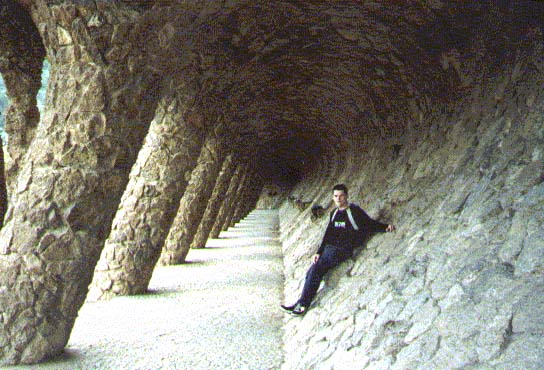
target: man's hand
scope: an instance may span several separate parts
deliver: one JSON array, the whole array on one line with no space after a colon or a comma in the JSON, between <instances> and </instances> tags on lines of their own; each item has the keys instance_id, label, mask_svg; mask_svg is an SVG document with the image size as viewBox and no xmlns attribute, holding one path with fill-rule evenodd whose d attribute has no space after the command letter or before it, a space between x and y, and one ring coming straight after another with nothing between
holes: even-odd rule
<instances>
[{"instance_id":1,"label":"man's hand","mask_svg":"<svg viewBox=\"0 0 544 370\"><path fill-rule=\"evenodd\" d=\"M386 232L391 232L395 231L395 226L390 224L389 224L386 229Z\"/></svg>"},{"instance_id":2,"label":"man's hand","mask_svg":"<svg viewBox=\"0 0 544 370\"><path fill-rule=\"evenodd\" d=\"M312 256L312 262L313 264L317 263L318 259L319 261L320 255L318 254L316 254Z\"/></svg>"}]
</instances>

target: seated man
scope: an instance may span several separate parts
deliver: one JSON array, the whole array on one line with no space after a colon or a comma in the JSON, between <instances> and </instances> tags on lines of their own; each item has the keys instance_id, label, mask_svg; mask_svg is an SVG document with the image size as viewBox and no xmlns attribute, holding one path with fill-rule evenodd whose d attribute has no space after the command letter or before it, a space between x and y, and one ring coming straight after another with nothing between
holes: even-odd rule
<instances>
[{"instance_id":1,"label":"seated man","mask_svg":"<svg viewBox=\"0 0 544 370\"><path fill-rule=\"evenodd\" d=\"M293 305L289 306L281 305L283 309L295 315L304 315L316 294L320 284L326 272L352 256L354 248L361 245L366 236L375 232L391 232L395 230L394 226L385 224L372 219L359 206L348 203L348 189L343 183L333 186L333 199L337 207L331 213L329 222L322 242L317 252L312 258L312 264L307 273L305 283L299 300Z\"/></svg>"}]
</instances>

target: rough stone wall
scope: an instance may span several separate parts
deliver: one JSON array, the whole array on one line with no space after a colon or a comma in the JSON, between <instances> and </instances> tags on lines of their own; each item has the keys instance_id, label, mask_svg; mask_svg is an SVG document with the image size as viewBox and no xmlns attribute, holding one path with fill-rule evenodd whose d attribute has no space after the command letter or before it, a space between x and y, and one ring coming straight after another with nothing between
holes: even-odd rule
<instances>
[{"instance_id":1,"label":"rough stone wall","mask_svg":"<svg viewBox=\"0 0 544 370\"><path fill-rule=\"evenodd\" d=\"M395 224L398 229L395 233L375 236L351 260L344 263L330 275L312 308L304 318L286 319L284 369L451 369L455 368L540 369L544 360L543 296L544 250L544 104L542 43L533 49L520 50L500 73L482 73L477 85L471 85L457 104L447 107L435 106L418 122L412 123L403 137L365 149L358 163L345 167L338 178L329 177L323 197L330 196L330 187L338 181L350 185L351 200L360 204L374 217ZM280 211L286 271L286 299L291 302L298 297L311 254L316 251L328 217L312 221L310 210L301 211L286 201ZM293 191L293 195L306 191L302 182ZM398 151L389 150L393 145L401 145Z\"/></svg>"},{"instance_id":2,"label":"rough stone wall","mask_svg":"<svg viewBox=\"0 0 544 370\"><path fill-rule=\"evenodd\" d=\"M283 189L280 185L274 184L266 184L263 188L256 205L256 208L261 209L270 209L279 208L282 202L286 200L285 197L286 189Z\"/></svg>"}]
</instances>

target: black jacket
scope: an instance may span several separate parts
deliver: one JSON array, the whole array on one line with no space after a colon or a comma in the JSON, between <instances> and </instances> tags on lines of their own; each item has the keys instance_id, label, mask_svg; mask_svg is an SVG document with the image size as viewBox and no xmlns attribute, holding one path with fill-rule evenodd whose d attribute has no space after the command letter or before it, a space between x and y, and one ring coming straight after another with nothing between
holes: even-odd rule
<instances>
[{"instance_id":1,"label":"black jacket","mask_svg":"<svg viewBox=\"0 0 544 370\"><path fill-rule=\"evenodd\" d=\"M385 232L388 225L372 219L368 215L365 211L355 204L350 204L349 209L358 228L358 230L355 229L348 217L347 210L340 210L336 208L331 211L327 228L322 242L317 252L320 256L322 254L326 245L332 245L346 250L350 252L355 248L361 245L366 236L376 232Z\"/></svg>"}]
</instances>

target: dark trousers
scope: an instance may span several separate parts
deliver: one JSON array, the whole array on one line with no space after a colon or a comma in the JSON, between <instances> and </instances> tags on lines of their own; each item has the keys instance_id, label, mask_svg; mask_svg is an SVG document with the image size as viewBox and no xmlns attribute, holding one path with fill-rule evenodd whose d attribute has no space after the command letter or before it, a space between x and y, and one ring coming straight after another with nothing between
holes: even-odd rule
<instances>
[{"instance_id":1,"label":"dark trousers","mask_svg":"<svg viewBox=\"0 0 544 370\"><path fill-rule=\"evenodd\" d=\"M301 296L298 302L303 306L309 306L316 294L320 284L325 274L331 269L347 259L352 255L351 251L347 251L344 249L338 248L331 245L327 245L317 262L312 264L307 273L305 282Z\"/></svg>"}]
</instances>

